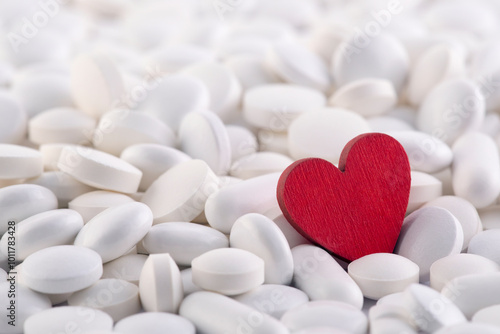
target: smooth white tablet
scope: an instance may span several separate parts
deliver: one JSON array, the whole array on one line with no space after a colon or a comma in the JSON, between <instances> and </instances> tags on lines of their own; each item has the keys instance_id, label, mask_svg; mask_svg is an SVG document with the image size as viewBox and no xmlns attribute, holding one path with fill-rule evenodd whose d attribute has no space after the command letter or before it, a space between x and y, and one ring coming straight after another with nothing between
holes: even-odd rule
<instances>
[{"instance_id":1,"label":"smooth white tablet","mask_svg":"<svg viewBox=\"0 0 500 334\"><path fill-rule=\"evenodd\" d=\"M258 152L244 156L234 162L231 166L229 173L232 176L242 179L247 179L271 173L282 172L290 165L294 162L292 159L282 154L273 152Z\"/></svg>"},{"instance_id":2,"label":"smooth white tablet","mask_svg":"<svg viewBox=\"0 0 500 334\"><path fill-rule=\"evenodd\" d=\"M146 113L132 111L128 109L119 109L107 112L101 116L99 123L93 135L93 144L96 149L118 156L120 155L123 150L132 145L146 143L152 143L167 146L174 146L176 142L175 134L167 125L161 122L155 117Z\"/></svg>"},{"instance_id":3,"label":"smooth white tablet","mask_svg":"<svg viewBox=\"0 0 500 334\"><path fill-rule=\"evenodd\" d=\"M291 122L301 114L313 110L326 106L326 98L322 92L309 88L296 85L276 84L269 84L267 85L257 86L246 91L243 100L243 114L246 121L252 125L277 132L282 132L287 130Z\"/></svg>"},{"instance_id":4,"label":"smooth white tablet","mask_svg":"<svg viewBox=\"0 0 500 334\"><path fill-rule=\"evenodd\" d=\"M109 190L126 193L133 193L137 191L143 174L140 170L126 162L110 154L82 146L64 147L58 162L58 168L72 176L79 181L83 183L100 189Z\"/></svg>"},{"instance_id":5,"label":"smooth white tablet","mask_svg":"<svg viewBox=\"0 0 500 334\"><path fill-rule=\"evenodd\" d=\"M92 55L88 54L82 54L73 61L71 68L71 90L74 101L78 108L94 118L98 118L106 112L115 108L117 103L120 102L125 91L124 83L120 73L112 61L108 58L102 55L96 54Z\"/></svg>"},{"instance_id":6,"label":"smooth white tablet","mask_svg":"<svg viewBox=\"0 0 500 334\"><path fill-rule=\"evenodd\" d=\"M218 185L219 179L205 162L201 160L190 160L185 162L178 164L165 172L148 188L141 200L144 203L150 207L153 213L155 224L164 222L175 221L190 221L198 216L204 209L207 198L213 193L218 190Z\"/></svg>"},{"instance_id":7,"label":"smooth white tablet","mask_svg":"<svg viewBox=\"0 0 500 334\"><path fill-rule=\"evenodd\" d=\"M57 143L53 143L51 144L43 144L39 146L39 152L41 152L44 171L58 171L57 163L63 148L71 144Z\"/></svg>"},{"instance_id":8,"label":"smooth white tablet","mask_svg":"<svg viewBox=\"0 0 500 334\"><path fill-rule=\"evenodd\" d=\"M115 278L127 281L132 283L138 285L141 272L144 265L148 257L147 255L141 254L127 254L122 256L103 265L103 271L102 278Z\"/></svg>"},{"instance_id":9,"label":"smooth white tablet","mask_svg":"<svg viewBox=\"0 0 500 334\"><path fill-rule=\"evenodd\" d=\"M482 231L477 234L471 239L469 244L468 253L476 254L491 260L495 262L500 265L500 255L498 250L500 249L500 229L492 229L490 230Z\"/></svg>"},{"instance_id":10,"label":"smooth white tablet","mask_svg":"<svg viewBox=\"0 0 500 334\"><path fill-rule=\"evenodd\" d=\"M369 125L373 132L379 132L389 134L394 131L409 131L414 130L413 124L410 124L403 120L392 116L376 116L374 117L370 117L367 121Z\"/></svg>"},{"instance_id":11,"label":"smooth white tablet","mask_svg":"<svg viewBox=\"0 0 500 334\"><path fill-rule=\"evenodd\" d=\"M6 92L0 91L0 118L2 121L0 124L0 143L17 144L21 142L25 138L27 123L27 116L25 111L12 95Z\"/></svg>"},{"instance_id":12,"label":"smooth white tablet","mask_svg":"<svg viewBox=\"0 0 500 334\"><path fill-rule=\"evenodd\" d=\"M475 323L488 324L494 325L498 327L500 327L500 322L498 316L498 315L500 311L500 304L496 305L495 305L483 308L474 314L471 320Z\"/></svg>"},{"instance_id":13,"label":"smooth white tablet","mask_svg":"<svg viewBox=\"0 0 500 334\"><path fill-rule=\"evenodd\" d=\"M439 207L425 207L417 210L405 218L398 241L394 250L394 253L405 257L417 264L420 269L419 277L421 282L426 282L429 280L430 268L433 263L441 258L461 252L463 243L463 231L461 226L457 219L447 210Z\"/></svg>"},{"instance_id":14,"label":"smooth white tablet","mask_svg":"<svg viewBox=\"0 0 500 334\"><path fill-rule=\"evenodd\" d=\"M187 266L191 265L191 261L195 258L211 250L219 248L225 248L229 246L228 238L222 233L210 227L193 223L181 222L170 222L154 225L144 238L142 244L149 254L162 253L169 253L177 264Z\"/></svg>"},{"instance_id":15,"label":"smooth white tablet","mask_svg":"<svg viewBox=\"0 0 500 334\"><path fill-rule=\"evenodd\" d=\"M133 199L126 195L109 191L103 191L99 190L86 193L79 196L72 200L68 205L69 208L78 212L82 217L85 223L86 223L94 217L109 207L134 202Z\"/></svg>"},{"instance_id":16,"label":"smooth white tablet","mask_svg":"<svg viewBox=\"0 0 500 334\"><path fill-rule=\"evenodd\" d=\"M355 112L363 116L368 117L384 114L392 108L396 104L398 97L391 81L383 79L365 78L348 83L342 86L332 94L329 100L329 105L335 107L347 109Z\"/></svg>"},{"instance_id":17,"label":"smooth white tablet","mask_svg":"<svg viewBox=\"0 0 500 334\"><path fill-rule=\"evenodd\" d=\"M209 111L192 112L183 118L179 128L179 142L181 150L193 158L204 160L217 175L225 175L230 168L231 160L231 146L225 126L219 117L215 114Z\"/></svg>"},{"instance_id":18,"label":"smooth white tablet","mask_svg":"<svg viewBox=\"0 0 500 334\"><path fill-rule=\"evenodd\" d=\"M113 319L106 313L89 307L69 306L61 306L38 312L27 319L24 326L24 334L43 334L62 333L66 332L69 328L78 329L85 332L93 330L104 330L111 331L113 328Z\"/></svg>"},{"instance_id":19,"label":"smooth white tablet","mask_svg":"<svg viewBox=\"0 0 500 334\"><path fill-rule=\"evenodd\" d=\"M226 295L235 295L247 292L259 286L264 283L264 261L256 255L245 250L234 248L220 248L205 253L192 260L192 275L193 283L204 289L214 291Z\"/></svg>"},{"instance_id":20,"label":"smooth white tablet","mask_svg":"<svg viewBox=\"0 0 500 334\"><path fill-rule=\"evenodd\" d=\"M39 175L43 172L43 168L42 157L39 151L27 147L9 144L0 144L0 179L19 179L35 177Z\"/></svg>"},{"instance_id":21,"label":"smooth white tablet","mask_svg":"<svg viewBox=\"0 0 500 334\"><path fill-rule=\"evenodd\" d=\"M370 322L370 334L397 334L401 333L410 334L417 334L417 331L410 325L406 322L400 319L390 317L392 318L383 318L375 320Z\"/></svg>"},{"instance_id":22,"label":"smooth white tablet","mask_svg":"<svg viewBox=\"0 0 500 334\"><path fill-rule=\"evenodd\" d=\"M225 63L234 73L239 80L244 90L247 90L253 87L268 84L277 83L279 80L273 71L269 68L261 56L250 54L237 54L239 55L234 55L228 58Z\"/></svg>"},{"instance_id":23,"label":"smooth white tablet","mask_svg":"<svg viewBox=\"0 0 500 334\"><path fill-rule=\"evenodd\" d=\"M377 253L364 256L350 263L348 267L348 273L358 285L366 298L378 299L389 294L403 291L409 285L413 283L418 283L419 275L419 269L418 265L403 257L395 254L387 253Z\"/></svg>"},{"instance_id":24,"label":"smooth white tablet","mask_svg":"<svg viewBox=\"0 0 500 334\"><path fill-rule=\"evenodd\" d=\"M28 256L23 263L23 278L26 285L33 290L44 293L55 294L69 293L80 290L89 286L96 282L102 276L102 261L100 255L89 248L69 245L55 246L42 249Z\"/></svg>"},{"instance_id":25,"label":"smooth white tablet","mask_svg":"<svg viewBox=\"0 0 500 334\"><path fill-rule=\"evenodd\" d=\"M195 334L196 330L193 324L185 318L174 314L162 312L143 312L145 313L140 313L124 318L116 323L114 329L115 333L128 334L135 334L143 332L150 334Z\"/></svg>"},{"instance_id":26,"label":"smooth white tablet","mask_svg":"<svg viewBox=\"0 0 500 334\"><path fill-rule=\"evenodd\" d=\"M411 213L420 207L427 202L432 200L441 196L443 192L443 186L440 180L433 176L422 172L411 171L411 184L409 200L407 209L407 213Z\"/></svg>"},{"instance_id":27,"label":"smooth white tablet","mask_svg":"<svg viewBox=\"0 0 500 334\"><path fill-rule=\"evenodd\" d=\"M265 283L270 284L279 284L288 285L292 282L294 264L291 251L286 238L277 225L270 219L263 215L255 213L251 213L238 218L231 229L230 236L230 247L246 250L258 256L264 260L265 268Z\"/></svg>"},{"instance_id":28,"label":"smooth white tablet","mask_svg":"<svg viewBox=\"0 0 500 334\"><path fill-rule=\"evenodd\" d=\"M180 304L183 298L183 293L182 282L179 269L169 254L164 253L162 254L153 254L149 256L143 267L139 282L140 295L142 306L146 312L164 312L177 313Z\"/></svg>"},{"instance_id":29,"label":"smooth white tablet","mask_svg":"<svg viewBox=\"0 0 500 334\"><path fill-rule=\"evenodd\" d=\"M74 242L75 246L83 246L95 250L101 257L104 264L123 255L140 241L147 233L152 225L153 219L153 215L150 209L143 203L134 202L112 207L105 210L87 222L78 234Z\"/></svg>"},{"instance_id":30,"label":"smooth white tablet","mask_svg":"<svg viewBox=\"0 0 500 334\"><path fill-rule=\"evenodd\" d=\"M215 56L213 51L200 45L192 44L177 44L173 45L162 45L161 47L155 48L146 55L146 63L153 68L158 68L161 72L170 73L176 72L187 66L201 62L206 62L214 60Z\"/></svg>"},{"instance_id":31,"label":"smooth white tablet","mask_svg":"<svg viewBox=\"0 0 500 334\"><path fill-rule=\"evenodd\" d=\"M232 125L227 125L226 130L229 138L231 149L231 156L232 162L234 162L245 156L255 153L258 149L258 143L255 135L248 129L242 126Z\"/></svg>"},{"instance_id":32,"label":"smooth white tablet","mask_svg":"<svg viewBox=\"0 0 500 334\"><path fill-rule=\"evenodd\" d=\"M371 132L369 125L363 117L348 110L337 108L323 108L313 110L300 116L292 122L289 129L288 136L288 144L291 156L295 159L300 159L308 157L317 157L322 158L331 162L337 164L341 153L345 145L353 138L363 133Z\"/></svg>"}]
</instances>

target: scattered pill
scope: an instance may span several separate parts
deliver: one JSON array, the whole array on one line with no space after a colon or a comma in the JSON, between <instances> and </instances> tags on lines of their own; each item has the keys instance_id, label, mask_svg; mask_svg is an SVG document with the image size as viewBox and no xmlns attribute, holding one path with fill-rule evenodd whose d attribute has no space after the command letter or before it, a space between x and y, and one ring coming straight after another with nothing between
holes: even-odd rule
<instances>
[{"instance_id":1,"label":"scattered pill","mask_svg":"<svg viewBox=\"0 0 500 334\"><path fill-rule=\"evenodd\" d=\"M292 159L285 155L273 152L257 152L255 153L246 155L233 163L229 171L229 175L242 179L248 179L262 175L278 172L283 172L287 167L293 163Z\"/></svg>"},{"instance_id":2,"label":"scattered pill","mask_svg":"<svg viewBox=\"0 0 500 334\"><path fill-rule=\"evenodd\" d=\"M426 203L441 196L443 192L443 187L441 181L432 175L421 172L413 171L411 173L411 184L409 200L408 204L407 213L411 213Z\"/></svg>"},{"instance_id":3,"label":"scattered pill","mask_svg":"<svg viewBox=\"0 0 500 334\"><path fill-rule=\"evenodd\" d=\"M0 144L0 179L21 179L39 176L43 170L42 156L38 151L24 146L8 144Z\"/></svg>"}]
</instances>

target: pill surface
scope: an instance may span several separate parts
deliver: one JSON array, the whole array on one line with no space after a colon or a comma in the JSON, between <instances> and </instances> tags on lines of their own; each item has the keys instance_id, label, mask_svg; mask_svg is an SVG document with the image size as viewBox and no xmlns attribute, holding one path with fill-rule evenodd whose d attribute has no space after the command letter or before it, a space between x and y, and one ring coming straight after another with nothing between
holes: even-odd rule
<instances>
[{"instance_id":1,"label":"pill surface","mask_svg":"<svg viewBox=\"0 0 500 334\"><path fill-rule=\"evenodd\" d=\"M6 180L11 179L21 179L33 177L40 175L43 171L42 158L41 154L37 151L30 148L17 145L7 144L0 144L0 179Z\"/></svg>"},{"instance_id":2,"label":"pill surface","mask_svg":"<svg viewBox=\"0 0 500 334\"><path fill-rule=\"evenodd\" d=\"M133 315L122 319L115 324L114 330L118 333L129 334L133 334L144 331L150 334L195 334L195 328L193 324L186 319L174 314L162 312L146 312Z\"/></svg>"},{"instance_id":3,"label":"pill surface","mask_svg":"<svg viewBox=\"0 0 500 334\"><path fill-rule=\"evenodd\" d=\"M493 229L478 233L477 235L472 238L469 244L468 253L476 254L493 261L500 265L500 257L498 253L499 242L500 234L500 230Z\"/></svg>"},{"instance_id":4,"label":"pill surface","mask_svg":"<svg viewBox=\"0 0 500 334\"><path fill-rule=\"evenodd\" d=\"M127 254L107 263L103 265L103 271L102 278L115 278L127 281L132 283L138 285L141 272L144 265L148 257L147 255L141 254Z\"/></svg>"},{"instance_id":5,"label":"pill surface","mask_svg":"<svg viewBox=\"0 0 500 334\"><path fill-rule=\"evenodd\" d=\"M85 223L109 207L134 202L133 199L126 195L108 191L103 191L100 190L88 192L77 197L67 204L69 208L78 212L83 218Z\"/></svg>"}]
</instances>

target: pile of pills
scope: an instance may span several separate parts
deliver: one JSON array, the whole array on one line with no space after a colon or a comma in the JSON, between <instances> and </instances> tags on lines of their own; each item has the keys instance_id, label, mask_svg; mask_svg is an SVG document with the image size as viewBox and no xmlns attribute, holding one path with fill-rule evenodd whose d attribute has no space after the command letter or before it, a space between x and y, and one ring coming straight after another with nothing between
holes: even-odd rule
<instances>
[{"instance_id":1,"label":"pile of pills","mask_svg":"<svg viewBox=\"0 0 500 334\"><path fill-rule=\"evenodd\" d=\"M2 1L0 8L0 334L161 334L395 334L430 333L443 334L500 333L500 103L500 3L496 0L237 0L40 0ZM394 253L375 253L346 263L309 241L292 227L279 208L276 193L280 174L296 160L316 156L337 165L344 145L353 138L367 132L381 132L396 138L406 151L412 170L408 211Z\"/></svg>"}]
</instances>

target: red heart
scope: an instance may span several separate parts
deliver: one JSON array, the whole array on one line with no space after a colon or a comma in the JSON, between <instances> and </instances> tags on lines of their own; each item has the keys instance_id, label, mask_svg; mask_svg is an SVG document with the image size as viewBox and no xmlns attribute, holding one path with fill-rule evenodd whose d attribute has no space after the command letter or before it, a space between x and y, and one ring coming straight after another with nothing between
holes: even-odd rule
<instances>
[{"instance_id":1,"label":"red heart","mask_svg":"<svg viewBox=\"0 0 500 334\"><path fill-rule=\"evenodd\" d=\"M338 169L328 161L318 158L303 159L295 162L284 171L278 183L277 194L279 205L287 220L305 237L325 248L344 260L351 261L368 254L380 252L392 252L398 239L408 203L411 181L409 159L400 143L388 135L377 133L367 133L352 139L345 147L341 155Z\"/></svg>"}]
</instances>

